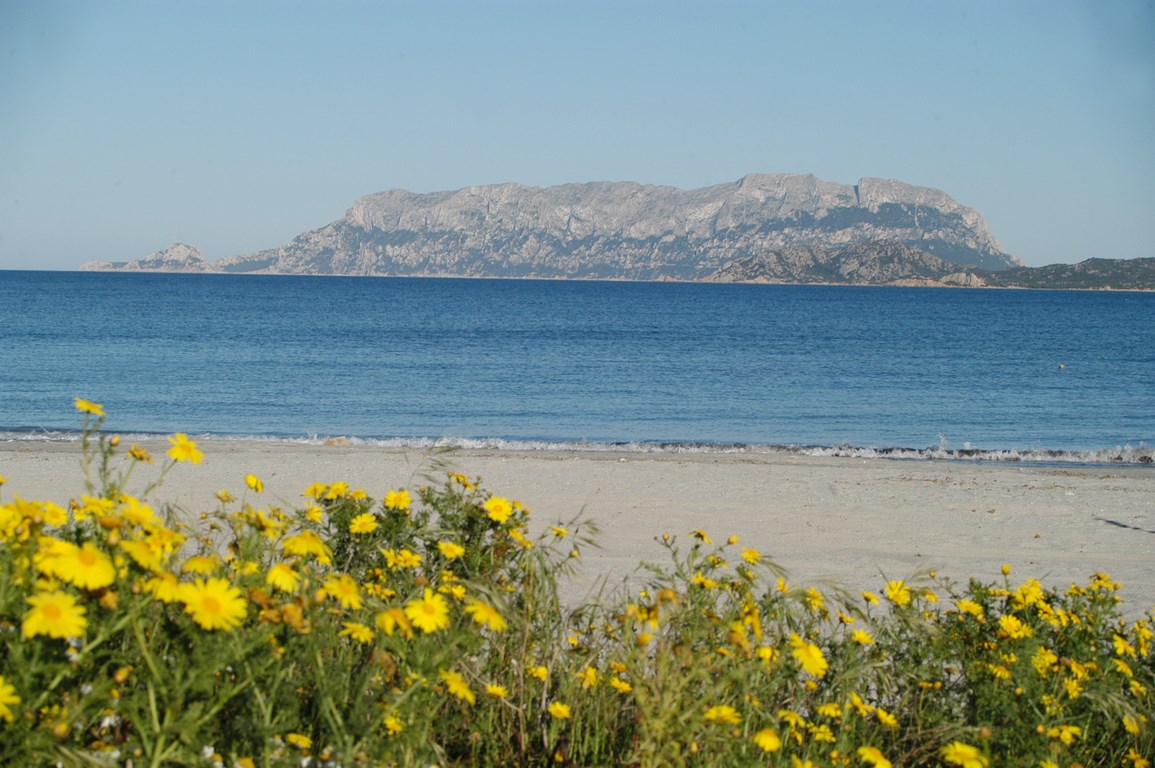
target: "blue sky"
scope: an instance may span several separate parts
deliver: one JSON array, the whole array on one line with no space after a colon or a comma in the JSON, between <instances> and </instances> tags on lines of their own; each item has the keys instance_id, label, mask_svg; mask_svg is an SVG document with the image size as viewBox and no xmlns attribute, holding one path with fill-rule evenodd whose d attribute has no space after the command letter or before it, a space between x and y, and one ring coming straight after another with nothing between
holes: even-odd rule
<instances>
[{"instance_id":1,"label":"blue sky","mask_svg":"<svg viewBox=\"0 0 1155 768\"><path fill-rule=\"evenodd\" d=\"M287 0L84 2L0 0L0 268L70 269L89 259L136 259L178 241L199 246L209 260L276 246L340 217L358 196L395 187L421 192L508 181L543 186L573 181L628 180L690 188L731 181L751 172L800 172L845 184L870 175L939 188L981 212L1006 249L1030 265L1155 255L1155 7L1152 0L971 1L608 2L374 2Z\"/></svg>"}]
</instances>

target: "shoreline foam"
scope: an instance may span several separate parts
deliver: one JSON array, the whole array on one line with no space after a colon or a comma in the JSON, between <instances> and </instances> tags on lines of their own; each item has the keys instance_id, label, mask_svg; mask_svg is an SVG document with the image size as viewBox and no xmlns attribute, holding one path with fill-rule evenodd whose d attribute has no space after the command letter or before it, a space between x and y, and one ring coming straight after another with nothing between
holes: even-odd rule
<instances>
[{"instance_id":1,"label":"shoreline foam","mask_svg":"<svg viewBox=\"0 0 1155 768\"><path fill-rule=\"evenodd\" d=\"M1144 442L1087 450L950 447L876 446L712 442L702 441L580 441L576 440L457 437L374 437L273 434L265 435L239 435L203 433L194 435L198 440L316 446L347 445L397 450L489 450L531 453L548 452L654 454L789 455L836 458L921 460L997 463L1104 466L1129 465L1155 467L1155 448ZM80 430L0 429L0 443L78 443L81 438ZM116 432L123 440L136 441L160 440L166 436L162 433L144 432Z\"/></svg>"}]
</instances>

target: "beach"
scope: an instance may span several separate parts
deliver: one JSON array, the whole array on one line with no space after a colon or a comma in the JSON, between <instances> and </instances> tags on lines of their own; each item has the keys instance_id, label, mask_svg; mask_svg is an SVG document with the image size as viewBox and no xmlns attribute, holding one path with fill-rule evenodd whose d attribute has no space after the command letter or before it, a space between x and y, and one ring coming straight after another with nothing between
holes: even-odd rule
<instances>
[{"instance_id":1,"label":"beach","mask_svg":"<svg viewBox=\"0 0 1155 768\"><path fill-rule=\"evenodd\" d=\"M705 531L717 544L738 535L731 559L738 559L742 547L755 548L788 571L790 584L879 591L885 579L917 580L932 571L963 584L970 578L1000 582L1002 565L1012 566L1011 581L1035 578L1052 587L1083 584L1100 569L1121 583L1126 615L1135 616L1155 606L1155 470L1138 466L1066 466L812 457L780 454L460 450L439 453L349 444L326 445L256 440L202 440L203 463L176 465L149 498L154 505L169 501L191 515L219 507L214 494L223 488L255 505L298 506L309 483L344 481L378 499L389 490L441 482L450 469L480 480L488 491L522 501L531 511L531 536L580 515L598 524L597 547L582 549L583 571L563 588L567 598L582 599L603 582L612 589L628 579L633 589L645 578L636 570L642 561L665 563L667 555L657 539L668 533L688 548L693 528ZM85 492L79 442L30 441L0 443L0 472L4 502L19 497L63 503ZM136 469L128 490L139 490L159 474L167 441L141 443L156 459ZM245 490L245 473L256 474L264 483L263 494Z\"/></svg>"}]
</instances>

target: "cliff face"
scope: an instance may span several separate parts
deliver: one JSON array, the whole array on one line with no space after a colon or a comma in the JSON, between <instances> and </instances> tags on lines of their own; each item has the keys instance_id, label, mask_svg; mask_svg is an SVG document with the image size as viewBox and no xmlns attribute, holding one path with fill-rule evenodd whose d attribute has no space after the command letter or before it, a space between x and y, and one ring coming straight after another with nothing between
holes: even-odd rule
<instances>
[{"instance_id":1,"label":"cliff face","mask_svg":"<svg viewBox=\"0 0 1155 768\"><path fill-rule=\"evenodd\" d=\"M749 175L736 182L691 190L624 182L602 182L538 188L512 184L488 185L427 194L392 190L363 197L337 222L301 235L281 248L221 260L212 266L219 271L317 274L467 276L634 279L704 279L731 261L794 247L827 248L883 241L906 244L956 264L995 270L1018 266L1021 262L1004 252L978 213L937 190L867 177L854 186L827 182L810 175Z\"/></svg>"},{"instance_id":2,"label":"cliff face","mask_svg":"<svg viewBox=\"0 0 1155 768\"><path fill-rule=\"evenodd\" d=\"M866 285L946 285L981 287L986 283L974 273L961 271L959 266L924 251L896 242L857 243L833 248L792 246L779 250L733 260L705 279L715 282L816 283Z\"/></svg>"}]
</instances>

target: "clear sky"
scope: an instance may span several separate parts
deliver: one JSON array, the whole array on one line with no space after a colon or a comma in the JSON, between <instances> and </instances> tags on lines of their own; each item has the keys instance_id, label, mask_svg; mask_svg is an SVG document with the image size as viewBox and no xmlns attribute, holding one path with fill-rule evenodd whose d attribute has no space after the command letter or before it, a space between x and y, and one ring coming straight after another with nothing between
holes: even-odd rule
<instances>
[{"instance_id":1,"label":"clear sky","mask_svg":"<svg viewBox=\"0 0 1155 768\"><path fill-rule=\"evenodd\" d=\"M1155 257L1155 0L917 0L632 2L591 0L354 2L350 0L107 0L0 0L0 268L73 269L85 260L134 260L178 241L199 246L209 260L277 246L340 217L358 196L395 187L423 192L508 181L540 186L576 181L627 180L691 188L732 181L749 172L799 172L846 184L870 175L938 188L980 211L1005 248L1032 266L1091 257Z\"/></svg>"}]
</instances>

